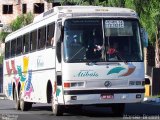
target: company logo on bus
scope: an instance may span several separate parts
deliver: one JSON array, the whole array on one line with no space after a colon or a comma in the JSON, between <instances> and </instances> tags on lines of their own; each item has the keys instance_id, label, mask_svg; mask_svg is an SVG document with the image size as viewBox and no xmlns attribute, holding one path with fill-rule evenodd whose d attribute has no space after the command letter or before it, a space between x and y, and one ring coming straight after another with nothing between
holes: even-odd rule
<instances>
[{"instance_id":1,"label":"company logo on bus","mask_svg":"<svg viewBox=\"0 0 160 120\"><path fill-rule=\"evenodd\" d=\"M105 81L104 86L107 87L111 87L112 85L113 84L109 81Z\"/></svg>"}]
</instances>

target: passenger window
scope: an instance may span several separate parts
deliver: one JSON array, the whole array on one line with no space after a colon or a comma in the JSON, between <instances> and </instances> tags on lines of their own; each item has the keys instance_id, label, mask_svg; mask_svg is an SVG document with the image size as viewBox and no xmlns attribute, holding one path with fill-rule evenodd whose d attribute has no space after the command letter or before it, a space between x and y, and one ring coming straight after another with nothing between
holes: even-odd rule
<instances>
[{"instance_id":1,"label":"passenger window","mask_svg":"<svg viewBox=\"0 0 160 120\"><path fill-rule=\"evenodd\" d=\"M52 23L48 25L47 28L47 41L46 46L49 47L52 45L53 45L54 39L53 40L55 29L55 23Z\"/></svg>"},{"instance_id":2,"label":"passenger window","mask_svg":"<svg viewBox=\"0 0 160 120\"><path fill-rule=\"evenodd\" d=\"M22 36L21 36L17 38L17 48L16 55L21 54L23 49L22 46Z\"/></svg>"},{"instance_id":3,"label":"passenger window","mask_svg":"<svg viewBox=\"0 0 160 120\"><path fill-rule=\"evenodd\" d=\"M32 51L36 50L37 46L37 30L35 30L31 32L30 37L30 51Z\"/></svg>"},{"instance_id":4,"label":"passenger window","mask_svg":"<svg viewBox=\"0 0 160 120\"><path fill-rule=\"evenodd\" d=\"M38 32L38 49L44 48L45 47L46 37L46 27L43 27L39 29Z\"/></svg>"},{"instance_id":5,"label":"passenger window","mask_svg":"<svg viewBox=\"0 0 160 120\"><path fill-rule=\"evenodd\" d=\"M11 41L11 57L14 57L16 53L16 47L17 49L16 44L16 39L15 39Z\"/></svg>"},{"instance_id":6,"label":"passenger window","mask_svg":"<svg viewBox=\"0 0 160 120\"><path fill-rule=\"evenodd\" d=\"M5 43L5 59L9 58L10 56L10 42L6 42L8 43Z\"/></svg>"},{"instance_id":7,"label":"passenger window","mask_svg":"<svg viewBox=\"0 0 160 120\"><path fill-rule=\"evenodd\" d=\"M25 53L29 52L29 34L28 33L24 35L23 38L23 53Z\"/></svg>"}]
</instances>

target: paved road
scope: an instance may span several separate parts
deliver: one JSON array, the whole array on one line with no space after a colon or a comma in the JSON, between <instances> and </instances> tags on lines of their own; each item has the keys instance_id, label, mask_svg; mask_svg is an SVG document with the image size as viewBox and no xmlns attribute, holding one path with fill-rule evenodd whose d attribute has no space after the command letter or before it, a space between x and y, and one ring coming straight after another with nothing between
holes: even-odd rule
<instances>
[{"instance_id":1,"label":"paved road","mask_svg":"<svg viewBox=\"0 0 160 120\"><path fill-rule=\"evenodd\" d=\"M117 120L121 119L123 120L134 119L135 120L140 119L138 120L145 119L151 120L156 119L160 119L160 105L144 104L127 104L126 107L124 116L120 118L114 117L109 108L102 108L91 106L89 106L83 107L83 113L73 111L69 111L62 116L57 117L53 115L52 114L50 105L42 104L34 104L32 109L30 111L24 112L20 111L16 111L14 107L14 102L9 100L0 100L0 120L2 119L3 120L104 120L108 119L108 118L112 120L117 119Z\"/></svg>"}]
</instances>

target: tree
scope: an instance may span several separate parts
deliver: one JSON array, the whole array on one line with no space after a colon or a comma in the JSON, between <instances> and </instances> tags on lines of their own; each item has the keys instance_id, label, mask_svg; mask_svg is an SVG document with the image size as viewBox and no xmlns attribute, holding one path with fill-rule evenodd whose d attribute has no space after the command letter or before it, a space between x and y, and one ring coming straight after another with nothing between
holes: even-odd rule
<instances>
[{"instance_id":1,"label":"tree","mask_svg":"<svg viewBox=\"0 0 160 120\"><path fill-rule=\"evenodd\" d=\"M3 43L7 35L12 31L14 31L20 29L20 28L25 26L33 22L34 15L33 14L29 12L30 13L28 13L24 15L24 14L17 16L17 18L11 22L8 26L5 26L0 33L0 39ZM11 31L10 30L11 28Z\"/></svg>"},{"instance_id":2,"label":"tree","mask_svg":"<svg viewBox=\"0 0 160 120\"><path fill-rule=\"evenodd\" d=\"M10 26L13 32L14 31L15 31L33 22L34 15L33 14L29 12L30 13L24 14L26 15L23 14L19 16L17 16L17 18L11 22Z\"/></svg>"}]
</instances>

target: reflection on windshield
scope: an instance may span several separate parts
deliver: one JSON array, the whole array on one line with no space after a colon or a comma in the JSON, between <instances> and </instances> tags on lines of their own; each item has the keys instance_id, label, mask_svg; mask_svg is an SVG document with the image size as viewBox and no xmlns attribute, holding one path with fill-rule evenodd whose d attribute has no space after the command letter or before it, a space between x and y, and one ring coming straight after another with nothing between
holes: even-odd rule
<instances>
[{"instance_id":1,"label":"reflection on windshield","mask_svg":"<svg viewBox=\"0 0 160 120\"><path fill-rule=\"evenodd\" d=\"M123 61L142 61L142 56L141 43L139 35L139 29L137 21L133 20L128 21L122 20L106 20L98 19L70 19L65 21L64 28L64 61L67 62L92 62L97 61L95 62L108 61L114 61L118 62Z\"/></svg>"}]
</instances>

